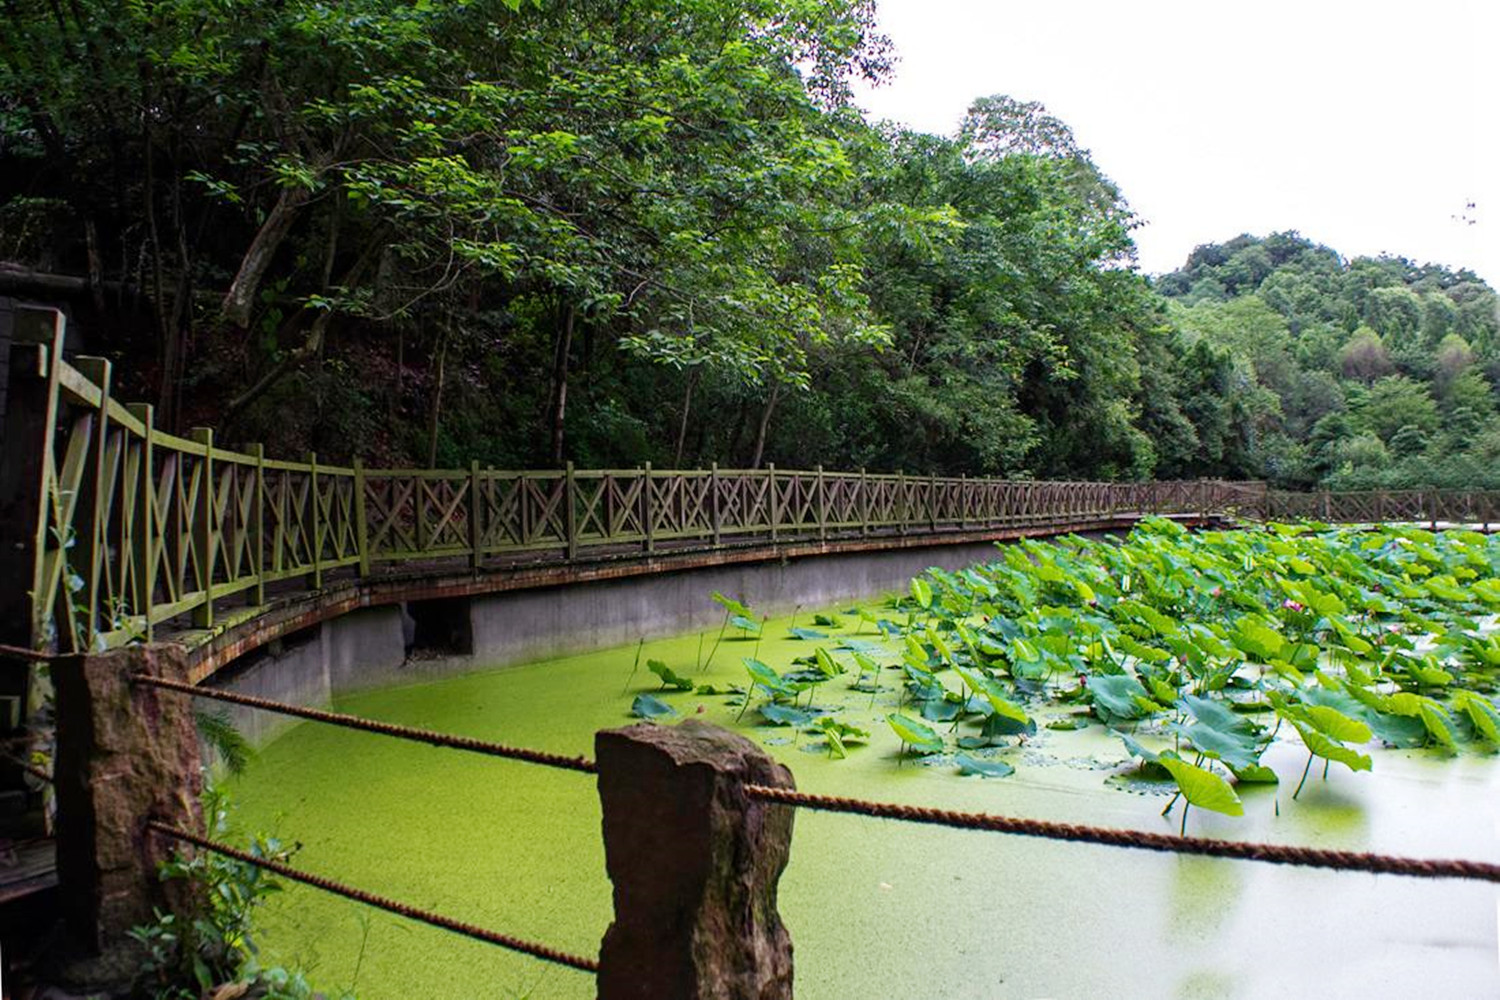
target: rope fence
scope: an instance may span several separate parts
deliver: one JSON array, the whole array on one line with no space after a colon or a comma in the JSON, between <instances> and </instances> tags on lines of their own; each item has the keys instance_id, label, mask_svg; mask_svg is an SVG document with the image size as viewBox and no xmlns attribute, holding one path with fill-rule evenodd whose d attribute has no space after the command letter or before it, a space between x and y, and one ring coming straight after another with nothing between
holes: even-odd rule
<instances>
[{"instance_id":1,"label":"rope fence","mask_svg":"<svg viewBox=\"0 0 1500 1000\"><path fill-rule=\"evenodd\" d=\"M284 878L409 919L583 972L598 974L598 961L493 931L349 886L331 879L300 870L280 862L244 851L160 822L152 821L146 825L149 830L168 838L219 854L273 873Z\"/></svg>"},{"instance_id":2,"label":"rope fence","mask_svg":"<svg viewBox=\"0 0 1500 1000\"><path fill-rule=\"evenodd\" d=\"M1500 864L1446 859L1418 859L1359 852L1181 836L949 810L892 803L880 803L753 784L744 787L750 798L808 809L964 829L1161 852L1186 854L1345 871L1356 871L1435 879L1466 879L1500 883Z\"/></svg>"},{"instance_id":3,"label":"rope fence","mask_svg":"<svg viewBox=\"0 0 1500 1000\"><path fill-rule=\"evenodd\" d=\"M1500 864L1448 859L1419 859L1373 853L1181 836L864 800L751 784L744 789L751 798L808 809L939 826L1115 847L1346 871L1356 871L1434 879L1464 879L1500 883ZM132 675L132 682L348 728L427 744L588 774L598 774L596 763L582 756L571 757L278 702L259 697L211 689L142 674Z\"/></svg>"},{"instance_id":4,"label":"rope fence","mask_svg":"<svg viewBox=\"0 0 1500 1000\"><path fill-rule=\"evenodd\" d=\"M598 760L517 747L196 685L173 678L186 674L181 662L161 664L142 657L123 669L97 663L93 671L63 672L59 678L106 701L134 687L211 700L418 743L599 776L607 873L614 885L615 917L596 957L583 956L459 920L223 843L199 832L192 811L163 806L156 787L135 788L122 825L264 870L284 879L435 928L595 976L599 995L610 1000L639 995L688 995L676 976L711 984L724 968L749 962L760 984L790 983L790 941L779 927L725 929L713 908L693 909L690 900L714 898L732 884L774 913L779 867L761 863L790 849L790 816L782 816L786 839L778 843L763 836L766 819L751 812L756 803L944 827L1147 851L1427 879L1458 879L1500 884L1500 864L1482 861L1416 858L1353 851L1181 836L816 794L745 779L742 741L719 728L691 720L682 727L629 727L598 734ZM646 874L639 859L654 856L646 845L683 842L682 832L701 824L703 782L732 792L715 796L714 835L693 842L671 884L678 887L664 896L657 873ZM184 752L169 756L191 762L196 739L184 705L165 698L153 712L177 721L144 727L137 739L176 740ZM99 782L86 773L84 782L67 782L60 790L83 796ZM75 751L71 761L87 770L90 761L110 755ZM135 874L141 885L156 884L154 872ZM641 976L651 980L651 989L641 992ZM182 672L158 677L163 668Z\"/></svg>"},{"instance_id":5,"label":"rope fence","mask_svg":"<svg viewBox=\"0 0 1500 1000\"><path fill-rule=\"evenodd\" d=\"M458 736L346 714L288 704L254 696L204 687L136 673L129 679L133 683L309 720L359 731L374 733L414 742L587 774L597 774L597 766L589 759L509 746L468 737Z\"/></svg>"}]
</instances>

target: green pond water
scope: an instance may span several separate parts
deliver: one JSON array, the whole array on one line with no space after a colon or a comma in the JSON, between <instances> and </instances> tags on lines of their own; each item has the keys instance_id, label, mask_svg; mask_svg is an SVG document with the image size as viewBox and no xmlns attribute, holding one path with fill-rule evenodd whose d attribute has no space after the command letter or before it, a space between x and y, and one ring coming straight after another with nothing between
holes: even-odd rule
<instances>
[{"instance_id":1,"label":"green pond water","mask_svg":"<svg viewBox=\"0 0 1500 1000\"><path fill-rule=\"evenodd\" d=\"M781 883L781 910L794 940L799 998L1024 998L1500 997L1500 890L1491 885L1304 870L1058 843L805 812L798 814L790 865ZM263 750L242 777L229 783L237 826L301 842L297 866L513 935L593 956L612 912L594 783L588 776L420 746L314 724L299 724ZM1163 793L1120 778L1133 770L1118 739L1096 724L1079 731L1048 730L997 755L1017 768L1007 779L961 777L950 761L927 765L903 759L883 716L893 708L898 674L887 671L877 703L835 679L816 700L875 735L845 760L829 760L807 735L746 723L740 728L790 766L803 790L1175 833L1178 813L1162 819ZM1264 761L1282 774L1283 787L1244 787L1245 818L1192 811L1188 833L1424 856L1500 861L1500 760L1471 753L1447 759L1422 751L1376 751L1374 773L1352 774L1340 767L1290 799L1306 753L1291 742L1271 747ZM341 700L339 710L539 749L591 756L594 731L628 723L632 697L658 687L643 661L654 657L701 683L744 683L740 659L756 650L754 640L727 638L707 673L696 670L700 636L646 643L641 668L627 688L635 646L372 692ZM303 964L324 991L353 987L364 1000L594 996L591 977L292 886L262 912L260 941L267 960ZM757 655L780 671L815 644L787 638L785 619L768 623ZM679 711L732 725L735 710L721 697L663 694Z\"/></svg>"}]
</instances>

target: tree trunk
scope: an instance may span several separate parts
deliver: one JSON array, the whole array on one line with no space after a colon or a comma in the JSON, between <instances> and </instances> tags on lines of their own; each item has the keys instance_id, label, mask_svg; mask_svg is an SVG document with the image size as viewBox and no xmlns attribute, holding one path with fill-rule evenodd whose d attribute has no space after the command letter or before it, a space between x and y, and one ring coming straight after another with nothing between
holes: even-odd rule
<instances>
[{"instance_id":1,"label":"tree trunk","mask_svg":"<svg viewBox=\"0 0 1500 1000\"><path fill-rule=\"evenodd\" d=\"M240 413L272 386L286 373L312 357L321 357L327 330L334 316L333 310L325 308L317 313L304 344L287 352L258 380L226 405L220 428L227 428ZM382 238L371 239L366 249L344 275L340 284L351 288L360 278L368 266L372 263L382 244ZM329 244L330 262L338 242L331 237ZM325 267L325 293L328 286L326 282L332 272Z\"/></svg>"},{"instance_id":2,"label":"tree trunk","mask_svg":"<svg viewBox=\"0 0 1500 1000\"><path fill-rule=\"evenodd\" d=\"M555 467L563 464L564 446L564 424L568 383L568 367L575 322L575 310L571 304L566 307L555 343L549 411L550 443L550 460Z\"/></svg>"},{"instance_id":3,"label":"tree trunk","mask_svg":"<svg viewBox=\"0 0 1500 1000\"><path fill-rule=\"evenodd\" d=\"M683 455L691 408L692 396L700 373L697 367L689 373L684 393L684 398L674 454L674 468L682 469Z\"/></svg>"},{"instance_id":4,"label":"tree trunk","mask_svg":"<svg viewBox=\"0 0 1500 1000\"><path fill-rule=\"evenodd\" d=\"M301 209L309 199L310 193L304 186L283 187L281 194L244 255L239 270L224 298L221 308L224 318L238 328L245 329L249 324L251 308L261 282L270 266L275 253L289 232Z\"/></svg>"},{"instance_id":5,"label":"tree trunk","mask_svg":"<svg viewBox=\"0 0 1500 1000\"><path fill-rule=\"evenodd\" d=\"M761 415L752 459L749 467L754 470L760 467L771 417L779 395L780 383L774 382Z\"/></svg>"},{"instance_id":6,"label":"tree trunk","mask_svg":"<svg viewBox=\"0 0 1500 1000\"><path fill-rule=\"evenodd\" d=\"M445 378L445 361L449 327L444 323L437 347L435 361L435 384L430 411L428 433L428 448L427 467L434 470L437 466L437 450L440 425L440 410Z\"/></svg>"},{"instance_id":7,"label":"tree trunk","mask_svg":"<svg viewBox=\"0 0 1500 1000\"><path fill-rule=\"evenodd\" d=\"M104 268L99 243L97 228L94 218L90 216L84 220L84 226L87 256L87 279L92 303L98 315L102 317L106 311L106 304L104 296Z\"/></svg>"}]
</instances>

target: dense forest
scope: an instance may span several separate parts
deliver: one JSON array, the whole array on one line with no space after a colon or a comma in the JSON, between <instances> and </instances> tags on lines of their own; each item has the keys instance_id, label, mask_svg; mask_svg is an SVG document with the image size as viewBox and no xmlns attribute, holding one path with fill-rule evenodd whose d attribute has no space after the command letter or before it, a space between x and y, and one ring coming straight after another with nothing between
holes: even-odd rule
<instances>
[{"instance_id":1,"label":"dense forest","mask_svg":"<svg viewBox=\"0 0 1500 1000\"><path fill-rule=\"evenodd\" d=\"M888 75L892 57L869 0L595 0L560 5L503 0L252 0L228 5L210 0L20 0L0 13L0 293L68 301L92 351L115 360L120 394L151 400L163 427L215 426L223 442L265 441L272 452L406 464L525 466L762 465L1078 478L1264 477L1286 485L1492 484L1500 442L1493 392L1500 370L1495 293L1472 273L1389 258L1351 260L1289 232L1198 248L1180 271L1153 281L1135 267L1130 206L1065 125L1036 103L980 97L947 137L868 122L851 104L851 84Z\"/></svg>"}]
</instances>

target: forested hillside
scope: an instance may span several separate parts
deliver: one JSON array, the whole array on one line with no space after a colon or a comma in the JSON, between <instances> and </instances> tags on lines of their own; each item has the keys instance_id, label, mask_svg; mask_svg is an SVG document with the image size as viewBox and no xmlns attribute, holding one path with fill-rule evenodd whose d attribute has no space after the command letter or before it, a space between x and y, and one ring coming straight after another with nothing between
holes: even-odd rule
<instances>
[{"instance_id":1,"label":"forested hillside","mask_svg":"<svg viewBox=\"0 0 1500 1000\"><path fill-rule=\"evenodd\" d=\"M214 425L225 442L264 440L272 451L410 464L580 465L786 465L1049 477L1266 476L1284 483L1480 482L1500 448L1491 387L1499 370L1494 292L1471 274L1388 259L1354 261L1288 234L1199 248L1181 271L1153 283L1135 269L1130 207L1066 126L1036 104L981 97L947 138L868 123L850 104L850 82L889 73L889 45L874 29L873 0L586 0L576 3L253 0L228 6L204 0L77 1L65 5L7 4L0 16L0 294L63 294L85 322L89 350L115 359L122 394L153 400L163 426Z\"/></svg>"},{"instance_id":2,"label":"forested hillside","mask_svg":"<svg viewBox=\"0 0 1500 1000\"><path fill-rule=\"evenodd\" d=\"M1324 481L1335 487L1500 485L1500 423L1496 422L1494 389L1500 374L1500 307L1495 292L1472 273L1390 257L1343 260L1334 250L1286 232L1261 239L1248 236L1196 249L1182 269L1158 280L1157 289L1171 301L1168 314L1175 328L1233 354L1241 374L1234 393L1248 419L1244 453L1235 459L1248 471L1293 485Z\"/></svg>"}]
</instances>

